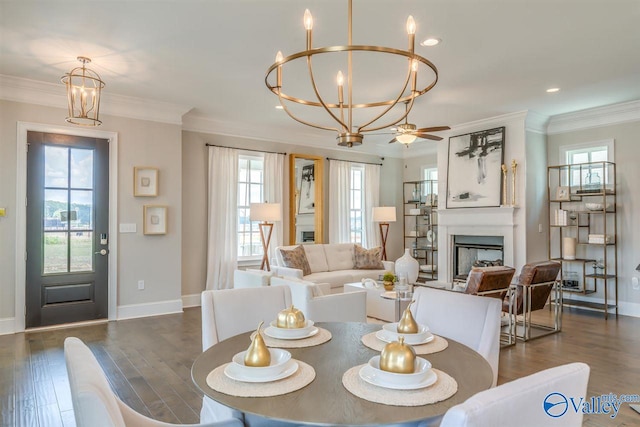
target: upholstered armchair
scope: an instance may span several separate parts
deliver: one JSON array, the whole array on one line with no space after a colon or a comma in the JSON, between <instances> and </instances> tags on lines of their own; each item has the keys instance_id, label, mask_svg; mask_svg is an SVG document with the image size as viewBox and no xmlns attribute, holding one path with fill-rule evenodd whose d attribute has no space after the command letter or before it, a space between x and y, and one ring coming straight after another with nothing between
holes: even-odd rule
<instances>
[{"instance_id":1,"label":"upholstered armchair","mask_svg":"<svg viewBox=\"0 0 640 427\"><path fill-rule=\"evenodd\" d=\"M519 276L515 291L512 310L514 316L522 318L516 324L522 327L515 327L515 334L517 338L525 341L532 338L531 331L533 327L542 330L534 338L561 331L562 297L562 289L558 277L561 267L560 263L552 261L544 261L524 265ZM551 295L551 290L554 290L553 299L553 325L547 325L532 322L532 312L544 308ZM508 313L510 300L506 296L503 302L503 312Z\"/></svg>"},{"instance_id":2,"label":"upholstered armchair","mask_svg":"<svg viewBox=\"0 0 640 427\"><path fill-rule=\"evenodd\" d=\"M271 280L271 287L284 286L290 288L292 303L305 314L305 317L316 322L326 322L330 321L341 322L366 322L366 291L361 291L331 294L330 284L316 284L306 281L293 278L282 278L273 276Z\"/></svg>"}]
</instances>

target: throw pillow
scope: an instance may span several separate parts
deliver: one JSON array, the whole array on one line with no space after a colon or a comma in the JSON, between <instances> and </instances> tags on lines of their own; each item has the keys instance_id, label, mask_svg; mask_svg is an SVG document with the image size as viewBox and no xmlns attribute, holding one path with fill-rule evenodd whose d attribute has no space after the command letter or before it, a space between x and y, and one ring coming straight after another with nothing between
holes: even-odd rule
<instances>
[{"instance_id":1,"label":"throw pillow","mask_svg":"<svg viewBox=\"0 0 640 427\"><path fill-rule=\"evenodd\" d=\"M368 250L359 245L355 245L355 249L354 253L355 257L355 264L354 262L355 269L384 269L384 266L381 261L382 253L382 248L380 247L373 248Z\"/></svg>"},{"instance_id":2,"label":"throw pillow","mask_svg":"<svg viewBox=\"0 0 640 427\"><path fill-rule=\"evenodd\" d=\"M286 250L282 248L279 249L284 263L285 267L293 268L302 270L304 276L311 274L311 270L308 262L304 248L300 245L291 250Z\"/></svg>"}]
</instances>

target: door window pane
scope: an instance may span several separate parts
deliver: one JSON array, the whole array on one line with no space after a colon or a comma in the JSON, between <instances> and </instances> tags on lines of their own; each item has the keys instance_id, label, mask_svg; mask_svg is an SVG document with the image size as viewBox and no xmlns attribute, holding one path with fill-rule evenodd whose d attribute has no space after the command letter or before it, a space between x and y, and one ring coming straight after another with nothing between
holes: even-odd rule
<instances>
[{"instance_id":1,"label":"door window pane","mask_svg":"<svg viewBox=\"0 0 640 427\"><path fill-rule=\"evenodd\" d=\"M63 273L67 272L67 262L68 258L67 247L67 232L44 232L43 270L44 274L59 273Z\"/></svg>"},{"instance_id":2,"label":"door window pane","mask_svg":"<svg viewBox=\"0 0 640 427\"><path fill-rule=\"evenodd\" d=\"M77 149L73 148L71 151L71 168L70 173L71 187L76 188L93 189L93 150L89 149Z\"/></svg>"},{"instance_id":3,"label":"door window pane","mask_svg":"<svg viewBox=\"0 0 640 427\"><path fill-rule=\"evenodd\" d=\"M72 190L70 193L71 204L70 213L70 228L73 229L93 230L93 191L89 190Z\"/></svg>"},{"instance_id":4,"label":"door window pane","mask_svg":"<svg viewBox=\"0 0 640 427\"><path fill-rule=\"evenodd\" d=\"M68 187L68 162L69 150L67 147L45 146L45 160L44 164L45 176L45 187Z\"/></svg>"},{"instance_id":5,"label":"door window pane","mask_svg":"<svg viewBox=\"0 0 640 427\"><path fill-rule=\"evenodd\" d=\"M89 271L93 271L92 261L93 263L93 233L85 231L70 232L70 272Z\"/></svg>"},{"instance_id":6,"label":"door window pane","mask_svg":"<svg viewBox=\"0 0 640 427\"><path fill-rule=\"evenodd\" d=\"M66 230L68 227L68 194L67 190L56 190L44 189L44 231Z\"/></svg>"}]
</instances>

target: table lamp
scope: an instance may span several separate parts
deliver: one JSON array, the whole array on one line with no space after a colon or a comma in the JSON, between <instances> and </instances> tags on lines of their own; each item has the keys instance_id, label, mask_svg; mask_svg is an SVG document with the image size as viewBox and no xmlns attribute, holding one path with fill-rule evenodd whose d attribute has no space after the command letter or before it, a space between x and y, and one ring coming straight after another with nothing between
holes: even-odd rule
<instances>
[{"instance_id":1,"label":"table lamp","mask_svg":"<svg viewBox=\"0 0 640 427\"><path fill-rule=\"evenodd\" d=\"M268 259L268 249L273 229L273 222L282 220L281 203L250 203L250 221L262 221L259 225L261 239L264 253L260 269L265 269L265 265L267 271L270 271L270 267Z\"/></svg>"},{"instance_id":2,"label":"table lamp","mask_svg":"<svg viewBox=\"0 0 640 427\"><path fill-rule=\"evenodd\" d=\"M386 251L386 244L389 226L390 222L396 222L396 208L393 206L385 206L383 207L373 207L373 222L378 222L379 226L382 244L382 260L387 260Z\"/></svg>"}]
</instances>

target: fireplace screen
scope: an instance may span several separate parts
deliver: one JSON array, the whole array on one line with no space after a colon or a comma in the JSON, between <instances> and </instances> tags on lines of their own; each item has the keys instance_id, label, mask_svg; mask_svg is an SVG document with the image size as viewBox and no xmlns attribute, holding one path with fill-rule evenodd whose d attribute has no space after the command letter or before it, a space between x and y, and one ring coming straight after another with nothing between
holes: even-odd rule
<instances>
[{"instance_id":1,"label":"fireplace screen","mask_svg":"<svg viewBox=\"0 0 640 427\"><path fill-rule=\"evenodd\" d=\"M499 266L503 265L504 257L503 236L462 236L458 235L454 237L453 264L453 275L454 281L466 281L469 271L474 267Z\"/></svg>"}]
</instances>

